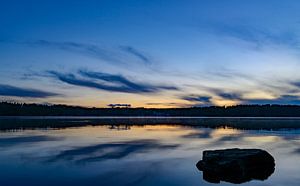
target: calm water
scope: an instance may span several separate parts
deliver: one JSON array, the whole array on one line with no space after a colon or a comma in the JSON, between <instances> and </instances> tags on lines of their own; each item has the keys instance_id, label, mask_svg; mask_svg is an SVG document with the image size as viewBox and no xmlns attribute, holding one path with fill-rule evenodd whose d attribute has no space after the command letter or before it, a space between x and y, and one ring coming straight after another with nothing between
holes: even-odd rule
<instances>
[{"instance_id":1,"label":"calm water","mask_svg":"<svg viewBox=\"0 0 300 186\"><path fill-rule=\"evenodd\" d=\"M39 118L23 119L2 119L0 121L0 185L154 185L216 185L202 180L202 172L198 171L195 165L202 157L202 151L210 149L239 148L260 148L268 151L276 159L276 170L266 181L253 180L240 185L300 186L300 119L250 119L209 119L192 119L184 118L180 119L156 120L152 118L132 120L122 118L105 120L98 119L76 118L64 120L60 119L43 119ZM219 185L233 185L222 181Z\"/></svg>"}]
</instances>

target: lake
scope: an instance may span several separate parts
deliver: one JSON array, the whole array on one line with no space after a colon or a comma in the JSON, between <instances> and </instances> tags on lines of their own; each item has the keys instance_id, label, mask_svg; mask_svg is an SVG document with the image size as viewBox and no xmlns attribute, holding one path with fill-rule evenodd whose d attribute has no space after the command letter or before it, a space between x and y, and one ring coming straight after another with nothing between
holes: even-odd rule
<instances>
[{"instance_id":1,"label":"lake","mask_svg":"<svg viewBox=\"0 0 300 186\"><path fill-rule=\"evenodd\" d=\"M102 185L145 185L149 186L168 185L217 185L203 180L202 172L197 169L196 164L202 157L202 151L207 150L234 148L257 148L265 150L273 156L276 163L274 172L265 180L251 180L240 185L300 186L300 118L150 118L129 118L65 117L0 117L0 185ZM218 185L233 185L230 183L222 182Z\"/></svg>"}]
</instances>

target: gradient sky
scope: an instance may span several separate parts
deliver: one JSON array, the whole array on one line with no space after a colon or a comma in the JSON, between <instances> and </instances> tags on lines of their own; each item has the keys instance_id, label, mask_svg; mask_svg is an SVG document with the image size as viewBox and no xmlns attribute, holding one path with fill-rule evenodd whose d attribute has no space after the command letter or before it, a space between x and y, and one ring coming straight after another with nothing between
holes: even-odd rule
<instances>
[{"instance_id":1,"label":"gradient sky","mask_svg":"<svg viewBox=\"0 0 300 186\"><path fill-rule=\"evenodd\" d=\"M300 104L300 2L296 0L194 0L142 0L54 1L17 1L11 0L0 2L0 97L2 101L11 101L49 103L102 107L111 104L125 103L137 107L180 107L218 105L253 104Z\"/></svg>"}]
</instances>

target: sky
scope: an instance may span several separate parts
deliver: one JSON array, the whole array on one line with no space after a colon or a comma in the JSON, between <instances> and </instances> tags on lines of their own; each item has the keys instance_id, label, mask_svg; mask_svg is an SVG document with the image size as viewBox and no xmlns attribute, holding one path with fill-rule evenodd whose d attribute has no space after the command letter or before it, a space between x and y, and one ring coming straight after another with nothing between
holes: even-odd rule
<instances>
[{"instance_id":1,"label":"sky","mask_svg":"<svg viewBox=\"0 0 300 186\"><path fill-rule=\"evenodd\" d=\"M300 104L300 2L296 0L189 0L128 0L66 1L62 0L26 1L0 1L0 100L32 103L77 105L91 107L106 107L110 104L130 104L134 107L184 107L217 105L222 106L241 104Z\"/></svg>"}]
</instances>

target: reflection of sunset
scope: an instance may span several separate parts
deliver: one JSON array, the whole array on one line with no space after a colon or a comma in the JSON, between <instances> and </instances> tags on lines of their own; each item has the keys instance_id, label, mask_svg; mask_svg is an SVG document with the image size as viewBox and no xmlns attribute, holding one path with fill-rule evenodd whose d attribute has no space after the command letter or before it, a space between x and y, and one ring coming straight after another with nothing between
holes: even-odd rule
<instances>
[{"instance_id":1,"label":"reflection of sunset","mask_svg":"<svg viewBox=\"0 0 300 186\"><path fill-rule=\"evenodd\" d=\"M187 128L183 130L181 126L161 125L136 125L127 127L129 130L124 130L125 127L126 129L126 125L106 125L102 126L91 126L76 128L69 128L58 132L62 132L66 136L75 136L81 140L86 139L88 142L90 138L96 138L100 141L106 141L106 139L117 141L127 139L138 139L142 137L142 139L159 139L161 140L173 138L178 140L178 136L189 134L189 133L194 130ZM118 130L119 127L122 130Z\"/></svg>"},{"instance_id":2,"label":"reflection of sunset","mask_svg":"<svg viewBox=\"0 0 300 186\"><path fill-rule=\"evenodd\" d=\"M211 135L213 138L217 138L225 136L236 135L242 134L242 132L238 130L230 128L218 128L214 130L213 131L211 134Z\"/></svg>"},{"instance_id":3,"label":"reflection of sunset","mask_svg":"<svg viewBox=\"0 0 300 186\"><path fill-rule=\"evenodd\" d=\"M11 183L10 171L6 171L7 167L13 170L19 175L28 175L28 171L33 181L34 175L44 174L47 179L50 173L60 181L65 181L67 176L76 180L72 185L89 185L85 181L91 177L96 177L100 185L120 185L119 183L130 185L135 182L136 178L145 180L138 185L175 185L182 180L179 185L199 185L199 174L195 174L195 163L201 159L203 151L208 150L235 148L247 149L252 148L260 148L269 152L276 158L276 174L271 177L277 178L275 182L269 179L271 185L283 185L286 181L298 179L299 169L299 131L292 130L275 132L256 130L242 130L225 127L221 128L205 128L201 123L193 125L175 125L168 123L152 121L152 118L147 118L155 124L148 125L136 120L130 120L133 124L123 125L129 121L120 120L108 124L107 119L88 123L89 119L80 120L72 119L71 122L82 122L87 124L80 127L56 128L60 130L20 130L12 132L2 132L0 138L0 163L3 170L0 176L1 180L7 180ZM164 176L172 178L170 184L165 182ZM223 120L217 121L227 125L231 122ZM76 177L82 178L83 182L77 183ZM26 185L33 185L30 180L25 180ZM251 182L252 185L259 186L260 182ZM31 169L18 168L27 166ZM148 174L151 179L144 179ZM59 172L58 166L64 172ZM60 122L54 120L50 123ZM5 163L9 161L9 166Z\"/></svg>"},{"instance_id":4,"label":"reflection of sunset","mask_svg":"<svg viewBox=\"0 0 300 186\"><path fill-rule=\"evenodd\" d=\"M50 0L0 0L0 108L0 186L13 185L104 186L171 186L207 186L209 181L220 186L228 186L228 183L256 186L300 186L300 13L300 0L272 1L252 0L218 0L91 0L60 1ZM274 168L274 159L277 165L275 175ZM272 159L263 157L271 155Z\"/></svg>"}]
</instances>

